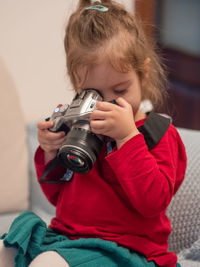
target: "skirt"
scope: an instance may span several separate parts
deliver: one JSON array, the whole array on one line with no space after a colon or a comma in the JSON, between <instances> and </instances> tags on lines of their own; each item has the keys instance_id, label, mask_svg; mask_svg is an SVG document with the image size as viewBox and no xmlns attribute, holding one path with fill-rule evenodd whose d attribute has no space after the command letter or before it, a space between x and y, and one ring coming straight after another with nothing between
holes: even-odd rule
<instances>
[{"instance_id":1,"label":"skirt","mask_svg":"<svg viewBox=\"0 0 200 267\"><path fill-rule=\"evenodd\" d=\"M3 241L5 247L12 247L17 249L17 253L15 259L15 267L27 267L34 258L43 252L50 251L55 251L58 253L69 263L70 267L80 266L81 267L125 267L154 267L159 266L153 261L148 262L144 256L135 252L131 252L127 249L117 245L115 242L108 241L97 238L83 238L72 240L65 236L57 233L51 229L47 228L46 223L34 213L30 211L23 211L13 222L8 233L0 237Z\"/></svg>"}]
</instances>

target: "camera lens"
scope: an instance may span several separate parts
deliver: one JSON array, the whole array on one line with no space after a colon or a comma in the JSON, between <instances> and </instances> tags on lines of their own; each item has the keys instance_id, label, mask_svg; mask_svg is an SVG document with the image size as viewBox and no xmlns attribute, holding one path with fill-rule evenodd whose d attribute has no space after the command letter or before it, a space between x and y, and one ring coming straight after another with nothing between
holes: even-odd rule
<instances>
[{"instance_id":1,"label":"camera lens","mask_svg":"<svg viewBox=\"0 0 200 267\"><path fill-rule=\"evenodd\" d=\"M103 143L103 141L90 131L83 128L79 128L75 127L68 132L67 137L65 141L57 154L63 165L75 172L80 173L86 173L90 171L92 167L95 162L97 157L101 150Z\"/></svg>"},{"instance_id":2,"label":"camera lens","mask_svg":"<svg viewBox=\"0 0 200 267\"><path fill-rule=\"evenodd\" d=\"M67 159L70 163L71 164L77 167L81 167L84 166L84 163L83 159L79 158L81 157L73 154L73 153L69 153L65 156L67 156Z\"/></svg>"}]
</instances>

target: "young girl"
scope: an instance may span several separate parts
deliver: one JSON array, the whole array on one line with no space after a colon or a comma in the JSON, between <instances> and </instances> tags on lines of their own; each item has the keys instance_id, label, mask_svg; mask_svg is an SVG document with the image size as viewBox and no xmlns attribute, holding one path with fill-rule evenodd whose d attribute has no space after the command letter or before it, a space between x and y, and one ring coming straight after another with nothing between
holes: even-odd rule
<instances>
[{"instance_id":1,"label":"young girl","mask_svg":"<svg viewBox=\"0 0 200 267\"><path fill-rule=\"evenodd\" d=\"M105 101L97 102L97 109L90 115L90 126L93 133L106 136L115 142L112 148L106 142L92 169L86 174L74 173L72 179L63 183L52 184L48 183L41 184L42 189L47 198L56 208L56 215L47 229L43 221L31 212L25 212L14 221L8 234L4 235L4 246L17 249L16 266L81 266L145 266L149 267L158 266L172 267L178 266L176 255L168 251L168 237L171 231L170 223L166 215L166 210L173 196L178 189L184 178L186 163L186 158L184 146L176 129L170 124L160 141L152 148L148 148L143 135L138 129L147 121L147 115L140 110L141 101L148 98L154 105L161 104L164 93L163 86L165 78L164 72L158 58L146 39L139 23L135 17L114 1L108 0L97 2L85 0L80 0L77 9L70 17L64 42L66 52L68 73L76 93L92 87L100 92ZM43 121L38 123L38 138L40 145L35 154L35 162L38 179L40 178L46 166L56 155L66 137L64 132L53 133L47 130L54 125L52 121ZM65 167L58 167L47 175L48 180L61 179L66 172ZM11 255L11 248L1 247L5 262L7 254ZM118 106L107 101L115 99Z\"/></svg>"}]
</instances>

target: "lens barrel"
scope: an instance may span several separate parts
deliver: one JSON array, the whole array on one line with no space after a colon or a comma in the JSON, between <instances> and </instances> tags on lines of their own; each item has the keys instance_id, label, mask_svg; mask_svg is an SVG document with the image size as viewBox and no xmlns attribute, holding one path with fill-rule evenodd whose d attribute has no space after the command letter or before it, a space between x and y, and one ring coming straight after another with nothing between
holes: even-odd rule
<instances>
[{"instance_id":1,"label":"lens barrel","mask_svg":"<svg viewBox=\"0 0 200 267\"><path fill-rule=\"evenodd\" d=\"M68 132L67 137L59 151L57 156L58 156L61 161L63 165L75 172L80 173L86 173L90 171L97 157L100 152L103 145L103 141L90 131L87 130L83 128L74 127Z\"/></svg>"}]
</instances>

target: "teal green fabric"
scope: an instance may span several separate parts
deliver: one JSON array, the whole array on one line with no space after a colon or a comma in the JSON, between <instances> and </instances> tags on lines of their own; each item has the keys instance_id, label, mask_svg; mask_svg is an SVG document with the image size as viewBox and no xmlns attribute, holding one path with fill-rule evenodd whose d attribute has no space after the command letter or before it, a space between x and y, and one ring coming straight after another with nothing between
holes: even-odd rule
<instances>
[{"instance_id":1,"label":"teal green fabric","mask_svg":"<svg viewBox=\"0 0 200 267\"><path fill-rule=\"evenodd\" d=\"M3 235L0 239L4 239L4 246L9 247L13 247L17 249L17 254L15 258L15 267L27 267L34 258L41 253L47 251L56 251L69 263L70 267L80 266L81 267L103 267L107 266L112 267L155 267L157 266L154 261L148 262L145 257L137 253L131 253L128 249L118 246L116 243L96 238L81 239L71 240L65 236L56 233L52 230L48 229L44 221L36 215L30 211L25 211L14 220L8 233Z\"/></svg>"}]
</instances>

